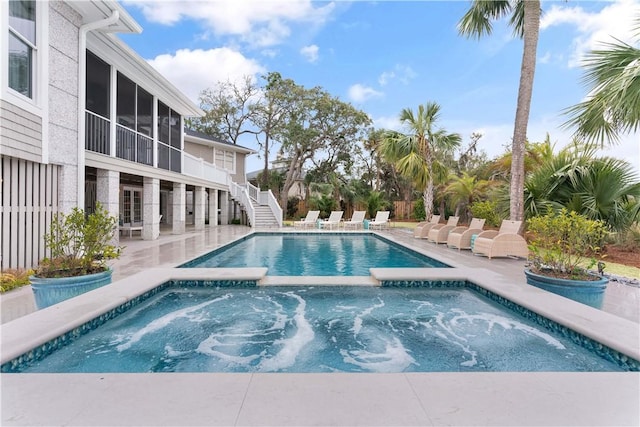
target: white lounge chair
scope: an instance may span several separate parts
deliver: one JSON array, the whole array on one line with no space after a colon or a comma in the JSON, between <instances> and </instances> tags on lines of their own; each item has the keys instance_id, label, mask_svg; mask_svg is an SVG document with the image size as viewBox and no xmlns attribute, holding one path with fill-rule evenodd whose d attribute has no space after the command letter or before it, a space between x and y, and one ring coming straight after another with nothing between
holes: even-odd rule
<instances>
[{"instance_id":1,"label":"white lounge chair","mask_svg":"<svg viewBox=\"0 0 640 427\"><path fill-rule=\"evenodd\" d=\"M363 228L364 218L365 220L366 211L354 211L351 220L345 221L343 222L343 226L345 229L350 228L359 229Z\"/></svg>"},{"instance_id":2,"label":"white lounge chair","mask_svg":"<svg viewBox=\"0 0 640 427\"><path fill-rule=\"evenodd\" d=\"M319 222L319 228L322 229L327 228L332 229L335 227L337 228L340 224L343 215L343 211L332 211L329 217L329 218L324 221Z\"/></svg>"},{"instance_id":3,"label":"white lounge chair","mask_svg":"<svg viewBox=\"0 0 640 427\"><path fill-rule=\"evenodd\" d=\"M320 211L318 210L312 210L308 211L307 215L304 220L294 222L294 228L311 228L315 227L317 221L319 216Z\"/></svg>"},{"instance_id":4,"label":"white lounge chair","mask_svg":"<svg viewBox=\"0 0 640 427\"><path fill-rule=\"evenodd\" d=\"M448 235L451 230L456 227L459 220L459 216L450 216L446 224L437 224L431 227L428 234L428 240L437 244L447 242Z\"/></svg>"},{"instance_id":5,"label":"white lounge chair","mask_svg":"<svg viewBox=\"0 0 640 427\"><path fill-rule=\"evenodd\" d=\"M524 258L528 257L529 252L527 243L524 237L518 234L522 224L522 221L503 220L499 231L492 230L482 231L476 238L473 244L472 253L486 256L490 259L494 257L503 257L514 256Z\"/></svg>"},{"instance_id":6,"label":"white lounge chair","mask_svg":"<svg viewBox=\"0 0 640 427\"><path fill-rule=\"evenodd\" d=\"M430 220L429 221L425 221L419 222L414 230L414 236L415 238L419 238L421 236L422 230L426 225L429 228L436 224L438 224L440 220L441 215L432 215Z\"/></svg>"},{"instance_id":7,"label":"white lounge chair","mask_svg":"<svg viewBox=\"0 0 640 427\"><path fill-rule=\"evenodd\" d=\"M449 232L447 240L447 246L451 248L456 248L460 251L462 249L471 249L471 239L474 234L477 235L482 232L485 223L485 219L479 218L473 218L469 226L462 226L456 227Z\"/></svg>"},{"instance_id":8,"label":"white lounge chair","mask_svg":"<svg viewBox=\"0 0 640 427\"><path fill-rule=\"evenodd\" d=\"M390 212L391 211L378 211L374 220L369 222L369 229L377 229L375 228L381 229L386 228L388 227L388 223Z\"/></svg>"}]
</instances>

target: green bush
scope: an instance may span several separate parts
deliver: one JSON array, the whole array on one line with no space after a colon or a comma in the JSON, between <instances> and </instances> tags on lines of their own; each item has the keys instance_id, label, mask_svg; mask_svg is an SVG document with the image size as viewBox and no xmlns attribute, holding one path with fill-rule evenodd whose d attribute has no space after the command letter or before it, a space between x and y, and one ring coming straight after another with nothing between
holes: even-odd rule
<instances>
[{"instance_id":1,"label":"green bush","mask_svg":"<svg viewBox=\"0 0 640 427\"><path fill-rule=\"evenodd\" d=\"M415 201L413 211L413 213L415 220L420 221L424 221L425 219L424 199L420 198L419 199Z\"/></svg>"},{"instance_id":2,"label":"green bush","mask_svg":"<svg viewBox=\"0 0 640 427\"><path fill-rule=\"evenodd\" d=\"M51 257L42 260L36 271L36 276L45 278L66 277L72 277L103 272L108 268L106 261L112 259L117 259L120 255L122 248L112 244L116 237L118 219L114 216L110 216L107 210L98 202L94 212L88 215L81 209L75 208L67 215L60 213L56 214L52 222L50 230L44 237L45 245L51 252Z\"/></svg>"},{"instance_id":3,"label":"green bush","mask_svg":"<svg viewBox=\"0 0 640 427\"><path fill-rule=\"evenodd\" d=\"M590 220L573 211L569 211L563 208L560 212L550 211L547 215L530 218L527 223L530 240L529 248L530 252L531 269L534 273L555 277L586 280L593 278L586 272L596 264L596 259L592 256L599 252L607 234L607 229L605 223L599 220ZM590 255L591 261L584 267L584 263Z\"/></svg>"},{"instance_id":4,"label":"green bush","mask_svg":"<svg viewBox=\"0 0 640 427\"><path fill-rule=\"evenodd\" d=\"M474 218L485 218L485 223L489 226L498 227L501 223L503 218L499 215L498 210L498 206L497 202L493 201L482 201L480 202L476 202L472 204L470 209L472 214Z\"/></svg>"}]
</instances>

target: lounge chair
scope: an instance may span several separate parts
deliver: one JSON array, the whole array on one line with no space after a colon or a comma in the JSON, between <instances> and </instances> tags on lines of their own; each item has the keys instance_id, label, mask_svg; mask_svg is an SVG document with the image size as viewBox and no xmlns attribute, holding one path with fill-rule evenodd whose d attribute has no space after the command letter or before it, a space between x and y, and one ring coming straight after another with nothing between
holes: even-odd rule
<instances>
[{"instance_id":1,"label":"lounge chair","mask_svg":"<svg viewBox=\"0 0 640 427\"><path fill-rule=\"evenodd\" d=\"M378 211L374 220L369 222L369 229L377 229L375 228L381 229L386 228L388 227L388 223L390 212L391 211Z\"/></svg>"},{"instance_id":2,"label":"lounge chair","mask_svg":"<svg viewBox=\"0 0 640 427\"><path fill-rule=\"evenodd\" d=\"M436 224L438 224L440 220L441 215L432 215L431 219L428 221L419 222L414 230L414 236L415 238L419 238L421 236L422 230L426 225L429 228Z\"/></svg>"},{"instance_id":3,"label":"lounge chair","mask_svg":"<svg viewBox=\"0 0 640 427\"><path fill-rule=\"evenodd\" d=\"M472 249L472 253L486 256L490 259L494 257L503 257L514 256L524 258L528 257L529 251L527 243L523 236L518 233L522 225L522 221L503 220L499 231L492 230L482 231L475 239Z\"/></svg>"},{"instance_id":4,"label":"lounge chair","mask_svg":"<svg viewBox=\"0 0 640 427\"><path fill-rule=\"evenodd\" d=\"M441 215L435 215L432 217L432 221L422 227L417 237L423 239L427 239L430 231L434 226L441 225L446 225L446 223L441 223L439 222L442 217ZM435 222L435 220L433 217L437 217L438 222Z\"/></svg>"},{"instance_id":5,"label":"lounge chair","mask_svg":"<svg viewBox=\"0 0 640 427\"><path fill-rule=\"evenodd\" d=\"M366 211L354 211L351 220L345 221L343 222L343 226L345 229L354 227L352 228L356 229L363 228L364 218L365 220Z\"/></svg>"},{"instance_id":6,"label":"lounge chair","mask_svg":"<svg viewBox=\"0 0 640 427\"><path fill-rule=\"evenodd\" d=\"M304 220L294 222L294 228L313 228L316 224L320 211L318 210L312 210L308 211L307 215Z\"/></svg>"},{"instance_id":7,"label":"lounge chair","mask_svg":"<svg viewBox=\"0 0 640 427\"><path fill-rule=\"evenodd\" d=\"M462 249L471 249L471 239L474 234L477 235L482 232L485 223L485 219L479 218L473 218L469 226L461 226L453 228L449 233L447 239L447 246L451 248L456 248L460 251Z\"/></svg>"},{"instance_id":8,"label":"lounge chair","mask_svg":"<svg viewBox=\"0 0 640 427\"><path fill-rule=\"evenodd\" d=\"M332 211L328 219L324 221L319 222L319 228L322 229L327 228L332 229L335 227L337 228L340 224L343 215L343 211Z\"/></svg>"},{"instance_id":9,"label":"lounge chair","mask_svg":"<svg viewBox=\"0 0 640 427\"><path fill-rule=\"evenodd\" d=\"M450 216L446 224L436 224L431 227L428 234L428 240L437 244L442 243L447 243L448 235L451 230L456 227L459 220L459 216Z\"/></svg>"}]
</instances>

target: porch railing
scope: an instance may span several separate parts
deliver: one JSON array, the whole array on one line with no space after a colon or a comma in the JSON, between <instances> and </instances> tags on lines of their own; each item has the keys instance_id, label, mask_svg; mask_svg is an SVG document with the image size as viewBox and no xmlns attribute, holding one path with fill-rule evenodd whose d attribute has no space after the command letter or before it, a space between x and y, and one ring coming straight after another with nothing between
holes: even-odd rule
<instances>
[{"instance_id":1,"label":"porch railing","mask_svg":"<svg viewBox=\"0 0 640 427\"><path fill-rule=\"evenodd\" d=\"M169 170L175 172L181 173L182 170L181 167L182 152L180 150L170 146L169 145L159 141L158 144L158 163L157 167L162 169Z\"/></svg>"},{"instance_id":2,"label":"porch railing","mask_svg":"<svg viewBox=\"0 0 640 427\"><path fill-rule=\"evenodd\" d=\"M153 139L141 133L120 125L116 125L116 157L127 160L147 165L153 165Z\"/></svg>"},{"instance_id":3,"label":"porch railing","mask_svg":"<svg viewBox=\"0 0 640 427\"><path fill-rule=\"evenodd\" d=\"M110 155L110 121L106 118L89 111L85 111L85 149L91 151L108 155Z\"/></svg>"},{"instance_id":4,"label":"porch railing","mask_svg":"<svg viewBox=\"0 0 640 427\"><path fill-rule=\"evenodd\" d=\"M227 184L229 175L227 171L192 155L185 152L183 153L184 163L184 174L208 180L209 181L225 185Z\"/></svg>"}]
</instances>

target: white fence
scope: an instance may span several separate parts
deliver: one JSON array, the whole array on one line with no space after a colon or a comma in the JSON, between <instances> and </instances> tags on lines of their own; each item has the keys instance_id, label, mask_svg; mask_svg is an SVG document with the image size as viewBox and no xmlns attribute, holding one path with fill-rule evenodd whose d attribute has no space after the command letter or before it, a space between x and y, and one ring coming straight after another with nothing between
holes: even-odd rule
<instances>
[{"instance_id":1,"label":"white fence","mask_svg":"<svg viewBox=\"0 0 640 427\"><path fill-rule=\"evenodd\" d=\"M10 157L2 156L0 160L1 166L1 173L0 198L2 202L0 209L0 237L1 244L0 265L3 270L10 268L31 268L37 266L38 262L46 255L44 243L44 236L49 231L52 218L58 211L58 167L54 165L44 165Z\"/></svg>"}]
</instances>

